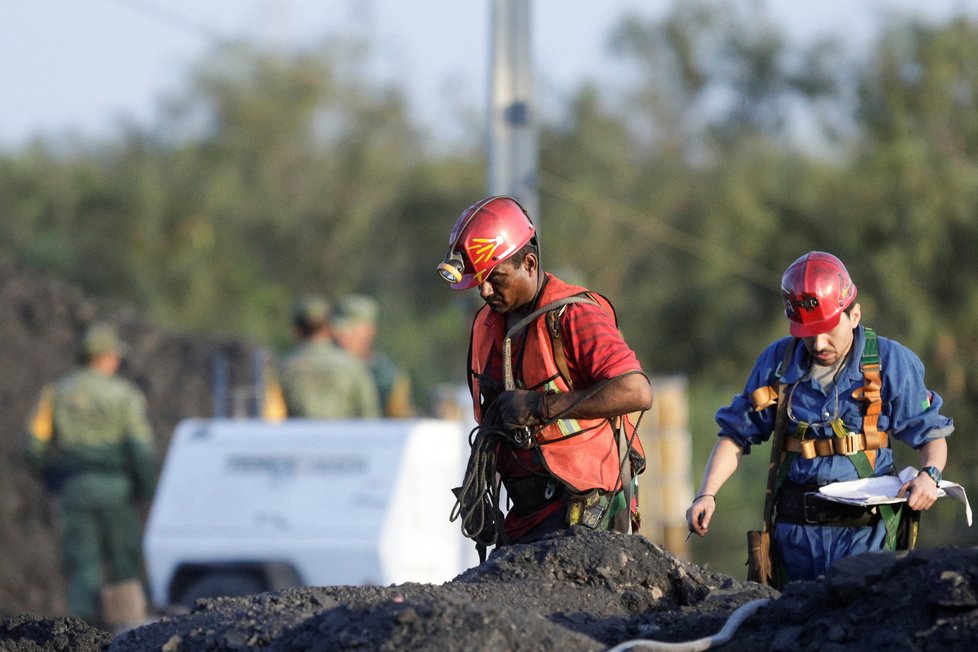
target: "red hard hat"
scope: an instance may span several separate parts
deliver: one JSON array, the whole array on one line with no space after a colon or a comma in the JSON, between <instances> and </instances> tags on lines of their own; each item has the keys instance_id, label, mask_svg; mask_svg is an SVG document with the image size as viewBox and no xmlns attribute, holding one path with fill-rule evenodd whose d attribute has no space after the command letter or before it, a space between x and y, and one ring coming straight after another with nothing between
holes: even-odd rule
<instances>
[{"instance_id":1,"label":"red hard hat","mask_svg":"<svg viewBox=\"0 0 978 652\"><path fill-rule=\"evenodd\" d=\"M484 282L494 268L528 243L535 235L535 227L523 208L515 199L507 196L490 196L468 207L460 216L451 232L449 240L449 252L444 262L438 265L437 270L443 279L451 283L453 289L463 290L472 288Z\"/></svg>"},{"instance_id":2,"label":"red hard hat","mask_svg":"<svg viewBox=\"0 0 978 652\"><path fill-rule=\"evenodd\" d=\"M836 327L842 314L855 300L857 289L843 263L834 255L814 250L802 256L790 265L782 277L781 286L786 315L790 321L790 334L796 337L810 337L827 332Z\"/></svg>"}]
</instances>

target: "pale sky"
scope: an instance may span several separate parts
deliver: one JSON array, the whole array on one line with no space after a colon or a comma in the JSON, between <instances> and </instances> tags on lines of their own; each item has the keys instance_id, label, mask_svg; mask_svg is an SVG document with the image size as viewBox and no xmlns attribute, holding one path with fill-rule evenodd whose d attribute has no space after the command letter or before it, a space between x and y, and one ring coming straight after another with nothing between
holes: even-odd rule
<instances>
[{"instance_id":1,"label":"pale sky","mask_svg":"<svg viewBox=\"0 0 978 652\"><path fill-rule=\"evenodd\" d=\"M111 136L119 118L151 125L160 95L178 90L185 72L217 39L245 37L272 44L313 42L325 36L348 33L364 35L380 45L374 67L385 79L395 79L408 90L414 115L424 124L437 124L444 116L438 112L454 98L466 98L456 104L479 107L485 103L488 68L489 0L8 0L0 4L0 88L3 93L0 148L21 144L34 135L56 136L71 130L90 137ZM628 11L648 17L662 17L673 0L533 0L532 46L538 94L556 98L586 78L615 77L615 63L604 50L611 27ZM804 40L833 33L854 44L873 37L881 15L895 12L943 19L968 4L964 0L753 0L762 3L793 37ZM978 14L973 3L969 14Z\"/></svg>"}]
</instances>

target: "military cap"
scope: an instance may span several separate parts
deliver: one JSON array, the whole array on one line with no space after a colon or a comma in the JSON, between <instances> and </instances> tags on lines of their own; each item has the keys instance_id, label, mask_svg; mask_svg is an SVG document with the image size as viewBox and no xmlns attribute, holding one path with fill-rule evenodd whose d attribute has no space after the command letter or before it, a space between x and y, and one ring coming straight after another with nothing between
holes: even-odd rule
<instances>
[{"instance_id":1,"label":"military cap","mask_svg":"<svg viewBox=\"0 0 978 652\"><path fill-rule=\"evenodd\" d=\"M334 327L341 329L351 324L360 322L375 323L379 310L377 301L366 295L347 295L338 300L333 310L331 320Z\"/></svg>"},{"instance_id":2,"label":"military cap","mask_svg":"<svg viewBox=\"0 0 978 652\"><path fill-rule=\"evenodd\" d=\"M329 317L330 311L330 306L329 302L326 298L316 295L307 295L300 298L294 303L292 313L293 323L305 325L312 328L317 328L323 325Z\"/></svg>"},{"instance_id":3,"label":"military cap","mask_svg":"<svg viewBox=\"0 0 978 652\"><path fill-rule=\"evenodd\" d=\"M124 353L125 348L119 337L115 328L110 324L102 322L96 322L87 327L81 339L81 345L82 353L90 359L106 353L114 353L120 355Z\"/></svg>"}]
</instances>

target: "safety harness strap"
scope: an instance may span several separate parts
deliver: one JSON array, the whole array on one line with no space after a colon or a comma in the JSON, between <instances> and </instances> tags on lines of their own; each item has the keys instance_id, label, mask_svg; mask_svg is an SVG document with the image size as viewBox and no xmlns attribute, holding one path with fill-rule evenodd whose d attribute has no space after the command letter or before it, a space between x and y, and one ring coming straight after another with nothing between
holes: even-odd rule
<instances>
[{"instance_id":1,"label":"safety harness strap","mask_svg":"<svg viewBox=\"0 0 978 652\"><path fill-rule=\"evenodd\" d=\"M808 431L808 423L799 423L795 433L785 439L785 451L801 454L804 459L833 455L853 456L857 453L863 453L870 464L870 476L875 467L877 450L889 447L888 433L878 430L878 422L882 407L882 391L881 368L877 336L873 328L865 327L865 341L860 363L860 370L864 377L865 385L851 392L854 399L867 402L863 418L862 433L853 433L848 431L841 419L837 418L831 424L835 437L827 439L808 439L806 435ZM750 395L756 410L771 405L769 396L777 391L775 385L757 389Z\"/></svg>"},{"instance_id":2,"label":"safety harness strap","mask_svg":"<svg viewBox=\"0 0 978 652\"><path fill-rule=\"evenodd\" d=\"M790 452L798 452L805 459L834 455L851 455L861 451L874 454L877 449L888 447L888 433L876 431L875 433L851 433L843 437L835 437L827 439L802 439L794 435L788 437L785 443L785 449Z\"/></svg>"},{"instance_id":3,"label":"safety harness strap","mask_svg":"<svg viewBox=\"0 0 978 652\"><path fill-rule=\"evenodd\" d=\"M776 387L768 385L757 389L750 393L750 398L755 411L760 411L776 403L778 399L778 391Z\"/></svg>"},{"instance_id":4,"label":"safety harness strap","mask_svg":"<svg viewBox=\"0 0 978 652\"><path fill-rule=\"evenodd\" d=\"M877 506L881 518L885 527L886 533L883 546L887 550L896 550L900 528L901 517L903 516L903 509L910 509L898 504L882 504ZM853 463L860 478L867 478L875 476L875 458L871 460L864 451L847 457Z\"/></svg>"},{"instance_id":5,"label":"safety harness strap","mask_svg":"<svg viewBox=\"0 0 978 652\"><path fill-rule=\"evenodd\" d=\"M882 408L881 392L882 388L881 369L877 335L874 329L865 326L865 340L863 352L860 363L860 369L864 377L865 385L852 393L853 398L867 402L863 420L863 432L868 438L885 437L887 433L881 433L877 428L879 416ZM866 454L874 468L876 455L874 450Z\"/></svg>"},{"instance_id":6,"label":"safety harness strap","mask_svg":"<svg viewBox=\"0 0 978 652\"><path fill-rule=\"evenodd\" d=\"M559 320L567 306L562 306L560 309L550 311L547 317L548 330L550 334L554 361L562 377L570 390L573 391L573 382L569 370L562 338L560 337Z\"/></svg>"},{"instance_id":7,"label":"safety harness strap","mask_svg":"<svg viewBox=\"0 0 978 652\"><path fill-rule=\"evenodd\" d=\"M555 313L560 313L569 303L598 303L587 295L573 295L552 302L534 311L513 325L505 335L503 342L503 365L505 389L510 390L515 388L512 369L512 338L537 318L546 313L551 313L551 320ZM555 343L554 350L555 362L569 384L569 373L566 373L567 365L562 343L551 327L551 337L552 341L560 342L559 359Z\"/></svg>"}]
</instances>

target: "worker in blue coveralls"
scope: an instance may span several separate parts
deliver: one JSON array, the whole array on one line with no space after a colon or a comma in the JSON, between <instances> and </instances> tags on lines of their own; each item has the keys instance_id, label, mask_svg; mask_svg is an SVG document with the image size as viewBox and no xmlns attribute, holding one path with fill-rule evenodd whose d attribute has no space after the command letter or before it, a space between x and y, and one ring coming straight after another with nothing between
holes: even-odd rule
<instances>
[{"instance_id":1,"label":"worker in blue coveralls","mask_svg":"<svg viewBox=\"0 0 978 652\"><path fill-rule=\"evenodd\" d=\"M768 440L774 431L778 410L783 408L783 454L776 486L771 558L780 582L813 579L824 574L840 558L864 552L913 547L920 510L928 510L938 498L938 486L947 456L946 438L953 430L953 421L940 413L942 398L924 385L924 366L915 354L899 343L876 335L871 328L861 325L861 309L856 300L857 289L843 263L830 253L812 251L797 259L783 274L781 288L791 335L769 345L757 359L743 392L715 414L720 436L710 455L699 491L686 513L689 531L705 536L717 506L716 495L752 446ZM863 507L830 502L812 495L828 483L895 474L891 442L896 438L918 451L920 473L900 488L898 496L907 496L906 506Z\"/></svg>"}]
</instances>

